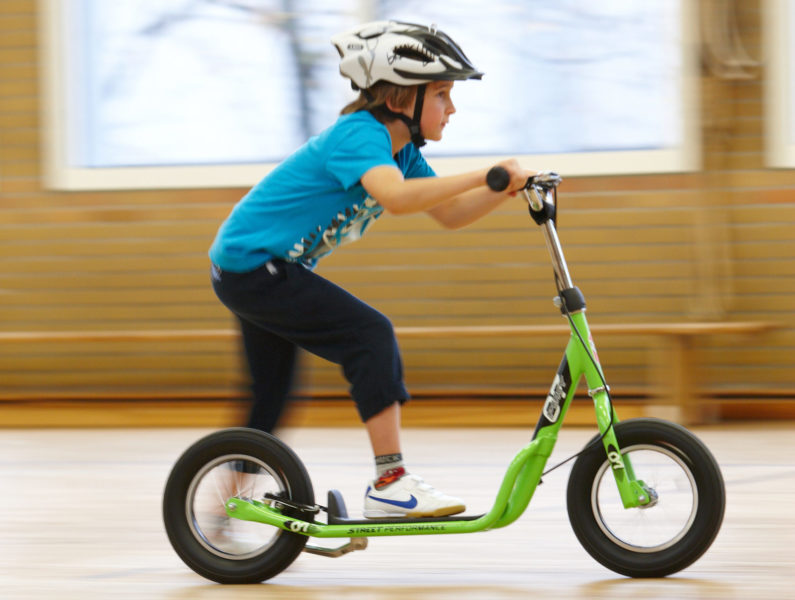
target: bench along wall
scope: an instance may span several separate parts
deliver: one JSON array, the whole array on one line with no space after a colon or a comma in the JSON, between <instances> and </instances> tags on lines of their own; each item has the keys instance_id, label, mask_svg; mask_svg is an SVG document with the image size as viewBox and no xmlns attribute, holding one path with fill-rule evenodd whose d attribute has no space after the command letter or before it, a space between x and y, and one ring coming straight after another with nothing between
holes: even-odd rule
<instances>
[{"instance_id":1,"label":"bench along wall","mask_svg":"<svg viewBox=\"0 0 795 600\"><path fill-rule=\"evenodd\" d=\"M566 179L561 190L560 234L575 281L587 296L590 320L595 324L737 321L783 322L776 332L754 337L717 336L698 341L701 378L711 396L795 397L792 357L795 331L787 321L795 304L794 171L765 169L762 156L764 115L760 79L725 81L706 73L702 78L704 171L688 174ZM0 8L0 329L5 332L189 329L228 329L234 325L209 288L206 250L218 225L245 189L60 193L44 189L41 177L36 1L8 0ZM392 317L396 326L554 324L562 320L550 302L555 292L542 238L517 199L467 230L444 232L423 215L382 219L364 240L325 259L318 270ZM234 340L35 342L0 346L0 397L7 401L49 398L115 398L236 397L243 393L240 357ZM547 390L566 337L497 337L406 339L403 344L408 382L415 395L523 395ZM615 394L648 396L652 383L646 373L656 345L644 337L608 336L597 338L601 358ZM344 394L346 386L336 367L309 356L302 363L300 390L304 395ZM758 55L760 19L756 2L748 2L739 16L747 48Z\"/></svg>"}]
</instances>

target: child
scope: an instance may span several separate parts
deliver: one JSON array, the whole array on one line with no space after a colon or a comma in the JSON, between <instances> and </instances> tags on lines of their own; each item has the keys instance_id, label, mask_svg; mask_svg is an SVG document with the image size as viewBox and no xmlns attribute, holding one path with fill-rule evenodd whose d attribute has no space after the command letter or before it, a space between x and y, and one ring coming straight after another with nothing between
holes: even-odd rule
<instances>
[{"instance_id":1,"label":"child","mask_svg":"<svg viewBox=\"0 0 795 600\"><path fill-rule=\"evenodd\" d=\"M210 251L213 286L220 300L239 318L246 356L252 378L254 401L247 426L270 432L275 428L289 393L298 347L341 365L360 416L367 429L375 457L376 477L367 488L364 504L366 518L401 516L446 516L464 511L464 501L441 493L404 469L399 438L400 406L409 398L403 382L402 363L391 322L382 314L312 271L318 259L340 245L358 239L384 212L399 215L425 211L446 228L457 228L471 223L496 208L531 175L512 160L501 162L512 178L507 192L494 193L484 184L488 169L438 178L417 149L428 139L439 141L454 109L450 94L455 81L482 77L455 43L439 30L406 23L381 21L367 24L331 39L341 56L340 71L360 93L331 127L311 139L255 186L235 207L221 227Z\"/></svg>"}]
</instances>

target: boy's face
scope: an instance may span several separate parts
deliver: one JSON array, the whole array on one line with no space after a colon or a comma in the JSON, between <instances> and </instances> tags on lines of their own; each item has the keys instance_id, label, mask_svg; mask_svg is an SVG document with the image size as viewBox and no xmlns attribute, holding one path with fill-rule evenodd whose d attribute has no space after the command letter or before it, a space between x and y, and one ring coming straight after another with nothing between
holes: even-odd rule
<instances>
[{"instance_id":1,"label":"boy's face","mask_svg":"<svg viewBox=\"0 0 795 600\"><path fill-rule=\"evenodd\" d=\"M451 91L455 82L449 81L429 82L426 87L423 108L420 123L421 133L427 139L437 141L442 140L443 129L447 125L450 116L456 110L451 98Z\"/></svg>"}]
</instances>

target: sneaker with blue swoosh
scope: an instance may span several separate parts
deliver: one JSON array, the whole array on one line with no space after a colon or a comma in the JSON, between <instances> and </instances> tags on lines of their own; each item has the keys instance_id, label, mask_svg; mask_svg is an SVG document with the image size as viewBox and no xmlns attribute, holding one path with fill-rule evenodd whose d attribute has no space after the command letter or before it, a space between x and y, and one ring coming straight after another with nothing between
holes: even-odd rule
<instances>
[{"instance_id":1,"label":"sneaker with blue swoosh","mask_svg":"<svg viewBox=\"0 0 795 600\"><path fill-rule=\"evenodd\" d=\"M364 516L371 519L395 517L439 517L457 514L465 510L465 506L462 500L439 492L416 475L407 474L387 486L377 489L374 482L369 485L365 494L364 505Z\"/></svg>"}]
</instances>

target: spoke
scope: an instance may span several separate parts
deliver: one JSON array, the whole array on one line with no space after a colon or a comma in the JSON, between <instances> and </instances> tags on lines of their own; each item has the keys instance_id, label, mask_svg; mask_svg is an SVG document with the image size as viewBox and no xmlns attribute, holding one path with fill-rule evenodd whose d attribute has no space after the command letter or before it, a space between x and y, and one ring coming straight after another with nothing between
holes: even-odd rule
<instances>
[{"instance_id":1,"label":"spoke","mask_svg":"<svg viewBox=\"0 0 795 600\"><path fill-rule=\"evenodd\" d=\"M657 448L645 447L635 447L627 449L637 472L642 474L642 479L659 493L659 502L648 508L627 510L623 508L609 472L603 471L595 501L603 531L617 543L626 547L644 548L650 551L656 548L664 548L677 540L689 529L697 507L694 484L685 465L673 454Z\"/></svg>"},{"instance_id":2,"label":"spoke","mask_svg":"<svg viewBox=\"0 0 795 600\"><path fill-rule=\"evenodd\" d=\"M212 469L213 481L213 486L215 489L215 494L218 500L222 507L226 504L226 499L224 496L224 492L221 485L219 485L218 481L220 477L218 473L221 469Z\"/></svg>"},{"instance_id":3,"label":"spoke","mask_svg":"<svg viewBox=\"0 0 795 600\"><path fill-rule=\"evenodd\" d=\"M261 553L271 547L280 537L279 531L263 525L235 519L227 519L225 511L225 503L231 496L252 497L265 484L281 487L276 476L254 459L238 455L227 455L214 460L203 472L198 473L192 488L192 495L193 525L197 540L206 550L225 559L234 560L243 560Z\"/></svg>"}]
</instances>

